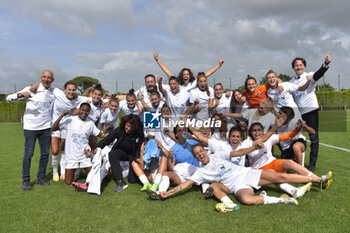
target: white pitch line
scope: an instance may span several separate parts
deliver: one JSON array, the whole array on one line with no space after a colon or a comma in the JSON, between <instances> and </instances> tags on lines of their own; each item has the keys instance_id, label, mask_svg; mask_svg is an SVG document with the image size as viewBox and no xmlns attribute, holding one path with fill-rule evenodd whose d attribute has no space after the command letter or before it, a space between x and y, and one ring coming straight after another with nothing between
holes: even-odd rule
<instances>
[{"instance_id":1,"label":"white pitch line","mask_svg":"<svg viewBox=\"0 0 350 233\"><path fill-rule=\"evenodd\" d=\"M350 149L348 149L344 148L331 145L330 145L323 143L318 143L321 145L332 148L342 150L348 152L350 152ZM311 141L307 140L305 140L309 142Z\"/></svg>"}]
</instances>

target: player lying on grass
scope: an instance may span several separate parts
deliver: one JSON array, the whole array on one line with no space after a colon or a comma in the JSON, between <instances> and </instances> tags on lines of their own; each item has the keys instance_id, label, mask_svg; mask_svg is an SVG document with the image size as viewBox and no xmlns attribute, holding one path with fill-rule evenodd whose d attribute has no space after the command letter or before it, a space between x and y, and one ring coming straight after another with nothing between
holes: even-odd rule
<instances>
[{"instance_id":1,"label":"player lying on grass","mask_svg":"<svg viewBox=\"0 0 350 233\"><path fill-rule=\"evenodd\" d=\"M271 169L277 172L293 171L299 174L313 177L318 178L317 176L304 167L297 163L292 160L286 159L277 159L273 156L272 151L273 145L282 141L290 139L294 137L302 128L308 131L312 130L304 122L300 120L299 125L296 129L286 134L273 134L277 128L276 126L272 128L265 134L264 133L263 126L258 122L253 123L249 129L249 138L243 142L243 147L248 147L252 146L255 140L261 139L264 143L264 148L257 150L247 154L249 162L249 166L256 169ZM289 194L296 198L301 198L305 193L305 192L310 190L312 183L308 183L308 184L298 188L286 183L276 184L276 185ZM279 116L284 113L280 111Z\"/></svg>"},{"instance_id":2,"label":"player lying on grass","mask_svg":"<svg viewBox=\"0 0 350 233\"><path fill-rule=\"evenodd\" d=\"M90 157L84 153L85 149L89 148L88 141L90 135L105 137L105 136L95 125L92 121L87 119L91 108L90 104L86 103L81 103L78 115L68 117L63 120L62 119L68 112L66 109L55 122L52 126L51 130L53 131L64 128L67 130L65 149L66 155L66 167L65 184L70 186L73 181L75 170L79 168L84 168L87 175L90 170L92 165Z\"/></svg>"},{"instance_id":3,"label":"player lying on grass","mask_svg":"<svg viewBox=\"0 0 350 233\"><path fill-rule=\"evenodd\" d=\"M298 201L294 198L292 198L282 195L281 197L259 196L255 196L254 193L253 188L259 189L261 186L276 183L284 183L288 182L295 183L304 183L313 182L325 184L332 178L332 173L330 172L320 178L306 176L295 174L278 173L270 170L260 170L238 166L230 162L227 157L235 156L236 152L221 152L210 155L209 156L202 145L196 145L193 149L193 153L197 160L202 163L202 166L192 175L190 179L167 192L163 192L158 195L157 193L153 193L154 197L158 196L164 199L195 184L199 185L205 182L216 183L214 194L214 196L222 202L216 205L216 209L222 212L232 211L239 209L238 205L233 203L227 194L234 193L236 197L241 203L250 205L284 203L298 205ZM260 143L246 149L245 153L249 153L258 148L262 148L264 144Z\"/></svg>"}]
</instances>

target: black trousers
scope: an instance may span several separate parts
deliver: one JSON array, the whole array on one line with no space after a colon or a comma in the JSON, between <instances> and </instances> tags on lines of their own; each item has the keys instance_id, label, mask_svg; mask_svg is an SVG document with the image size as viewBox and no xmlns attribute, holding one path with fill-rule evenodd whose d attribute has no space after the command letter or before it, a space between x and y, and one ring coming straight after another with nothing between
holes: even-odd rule
<instances>
[{"instance_id":1,"label":"black trousers","mask_svg":"<svg viewBox=\"0 0 350 233\"><path fill-rule=\"evenodd\" d=\"M310 156L310 160L309 165L312 166L316 166L316 162L318 157L319 143L319 137L318 133L319 123L318 109L302 115L302 118L306 123L309 127L313 128L316 132L316 134L312 135L313 134L309 134L309 137L311 142L310 149L311 149Z\"/></svg>"},{"instance_id":2,"label":"black trousers","mask_svg":"<svg viewBox=\"0 0 350 233\"><path fill-rule=\"evenodd\" d=\"M120 163L120 161L129 161L129 165L128 182L131 183L135 183L137 182L137 178L135 174L131 164L134 159L134 157L132 154L128 154L122 150L120 149L114 149L109 152L109 160L114 177L116 181L123 179L122 173L122 169Z\"/></svg>"}]
</instances>

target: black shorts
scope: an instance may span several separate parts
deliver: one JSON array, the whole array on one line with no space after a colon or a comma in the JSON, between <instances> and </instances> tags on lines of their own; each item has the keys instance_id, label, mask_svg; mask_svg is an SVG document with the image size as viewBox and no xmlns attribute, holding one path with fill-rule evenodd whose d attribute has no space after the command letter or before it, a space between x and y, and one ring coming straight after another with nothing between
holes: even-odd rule
<instances>
[{"instance_id":1,"label":"black shorts","mask_svg":"<svg viewBox=\"0 0 350 233\"><path fill-rule=\"evenodd\" d=\"M293 149L293 145L298 142L300 142L304 144L305 149L304 151L306 150L307 146L307 144L305 140L301 138L298 139L292 142L289 148L285 150L284 149L281 153L281 159L294 159L295 157Z\"/></svg>"}]
</instances>

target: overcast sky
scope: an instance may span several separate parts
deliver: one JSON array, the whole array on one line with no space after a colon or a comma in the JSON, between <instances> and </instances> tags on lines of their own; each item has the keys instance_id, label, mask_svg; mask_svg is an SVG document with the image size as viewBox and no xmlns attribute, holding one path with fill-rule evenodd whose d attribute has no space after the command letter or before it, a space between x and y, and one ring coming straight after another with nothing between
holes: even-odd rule
<instances>
[{"instance_id":1,"label":"overcast sky","mask_svg":"<svg viewBox=\"0 0 350 233\"><path fill-rule=\"evenodd\" d=\"M144 84L144 76L149 73L165 76L153 58L153 52L157 51L161 59L175 75L184 67L189 67L195 74L200 71L205 71L217 64L221 57L225 60L224 66L210 78L209 83L222 82L226 88L230 88L230 77L232 81L232 89L242 85L247 74L260 78L270 69L293 76L291 62L296 55L307 59L307 71L316 71L321 65L328 50L334 59L324 79L338 88L338 73L341 78L341 88L350 88L349 76L350 66L350 3L346 0L310 0L306 1L254 0L197 1L193 0L155 1L101 0L2 0L0 3L0 93L14 92L15 86L18 90L30 84L38 82L42 69L51 69L55 75L55 87L61 87L67 81L81 75L91 76L100 80L104 88L112 92L116 92L116 80L120 91L125 92L131 87L133 80L135 89Z\"/></svg>"}]
</instances>

